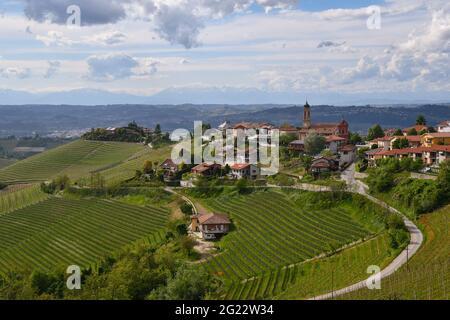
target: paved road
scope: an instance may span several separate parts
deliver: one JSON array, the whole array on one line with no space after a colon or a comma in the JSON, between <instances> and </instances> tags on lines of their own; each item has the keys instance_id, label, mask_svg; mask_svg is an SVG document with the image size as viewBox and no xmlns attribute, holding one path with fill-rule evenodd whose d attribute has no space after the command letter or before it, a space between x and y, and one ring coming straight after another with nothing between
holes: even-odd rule
<instances>
[{"instance_id":1,"label":"paved road","mask_svg":"<svg viewBox=\"0 0 450 320\"><path fill-rule=\"evenodd\" d=\"M354 164L342 173L342 179L345 180L350 190L363 195L372 201L380 205L397 214L401 215L409 232L411 237L409 245L384 269L381 272L381 279L387 277L397 271L402 266L408 262L406 261L415 254L423 243L423 235L419 228L416 225L400 212L394 208L368 194L366 185L360 181L356 180L354 176L355 175ZM367 280L363 280L353 285L332 292L312 298L311 300L322 300L329 299L364 288ZM381 280L381 282L381 288L383 285Z\"/></svg>"}]
</instances>

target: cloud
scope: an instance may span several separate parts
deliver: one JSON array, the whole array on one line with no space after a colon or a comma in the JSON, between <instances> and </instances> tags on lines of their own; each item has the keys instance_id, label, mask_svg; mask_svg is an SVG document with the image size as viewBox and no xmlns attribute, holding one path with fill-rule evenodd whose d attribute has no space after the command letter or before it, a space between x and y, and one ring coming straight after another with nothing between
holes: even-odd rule
<instances>
[{"instance_id":1,"label":"cloud","mask_svg":"<svg viewBox=\"0 0 450 320\"><path fill-rule=\"evenodd\" d=\"M4 78L10 79L13 78L22 79L29 78L31 75L31 70L28 68L8 67L9 68L0 69L0 76Z\"/></svg>"},{"instance_id":2,"label":"cloud","mask_svg":"<svg viewBox=\"0 0 450 320\"><path fill-rule=\"evenodd\" d=\"M65 46L70 46L76 43L76 42L64 36L65 35L61 32L57 31L50 30L52 31L48 31L46 35L36 35L36 40L38 40L44 43L44 45L48 47L52 46L56 46L60 47Z\"/></svg>"},{"instance_id":3,"label":"cloud","mask_svg":"<svg viewBox=\"0 0 450 320\"><path fill-rule=\"evenodd\" d=\"M81 10L81 26L115 23L126 18L137 19L148 21L152 21L153 28L161 38L166 40L172 44L181 44L187 49L199 46L198 37L206 19L213 19L222 18L228 15L249 10L253 4L263 7L267 13L272 10L293 8L299 0L208 0L179 0L175 1L159 0L56 0L49 1L35 0L20 0L26 3L25 13L28 18L41 22L47 21L58 24L65 24L69 16L66 9L71 5L78 5Z\"/></svg>"},{"instance_id":4,"label":"cloud","mask_svg":"<svg viewBox=\"0 0 450 320\"><path fill-rule=\"evenodd\" d=\"M43 77L48 79L54 76L58 71L61 65L62 64L58 61L48 61L48 67Z\"/></svg>"},{"instance_id":5,"label":"cloud","mask_svg":"<svg viewBox=\"0 0 450 320\"><path fill-rule=\"evenodd\" d=\"M122 53L114 53L116 54L94 55L89 57L86 61L87 62L89 71L87 77L92 80L103 81L111 81L121 79L129 78L134 76L139 77L152 75L157 72L158 61L151 58L146 58L138 59Z\"/></svg>"},{"instance_id":6,"label":"cloud","mask_svg":"<svg viewBox=\"0 0 450 320\"><path fill-rule=\"evenodd\" d=\"M323 41L318 44L317 48L332 47L337 47L341 46L345 44L345 42L340 43L331 41Z\"/></svg>"},{"instance_id":7,"label":"cloud","mask_svg":"<svg viewBox=\"0 0 450 320\"><path fill-rule=\"evenodd\" d=\"M29 18L39 22L49 21L53 23L61 24L65 24L70 14L67 13L67 8L72 5L76 5L80 7L81 11L81 21L82 25L90 25L114 23L126 17L126 13L124 3L129 1L111 0L52 0L48 1L36 0L22 0L25 4L24 14Z\"/></svg>"},{"instance_id":8,"label":"cloud","mask_svg":"<svg viewBox=\"0 0 450 320\"><path fill-rule=\"evenodd\" d=\"M125 42L127 38L127 37L124 33L117 31L108 31L102 33L91 36L84 39L87 43L106 45L117 45Z\"/></svg>"},{"instance_id":9,"label":"cloud","mask_svg":"<svg viewBox=\"0 0 450 320\"><path fill-rule=\"evenodd\" d=\"M432 83L436 83L447 84L450 77L450 12L442 10L433 13L431 22L427 28L419 33L411 34L408 40L395 46L378 56L372 57L367 56L362 58L355 67L344 69L339 77L346 82L377 77L388 80L397 80L401 82L410 81L414 85L428 85Z\"/></svg>"}]
</instances>

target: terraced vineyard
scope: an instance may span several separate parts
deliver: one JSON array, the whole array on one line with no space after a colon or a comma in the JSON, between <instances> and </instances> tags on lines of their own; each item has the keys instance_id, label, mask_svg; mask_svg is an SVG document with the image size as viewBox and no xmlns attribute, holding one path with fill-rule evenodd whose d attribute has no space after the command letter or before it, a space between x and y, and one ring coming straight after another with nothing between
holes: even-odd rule
<instances>
[{"instance_id":1,"label":"terraced vineyard","mask_svg":"<svg viewBox=\"0 0 450 320\"><path fill-rule=\"evenodd\" d=\"M145 239L152 242L160 242L169 214L168 210L154 207L140 207L117 202L97 199L81 200L70 200L58 198L52 198L37 204L0 216L0 272L37 269L47 270L60 266L66 267L70 265L88 266L93 264L100 258L126 245L139 239Z\"/></svg>"},{"instance_id":2,"label":"terraced vineyard","mask_svg":"<svg viewBox=\"0 0 450 320\"><path fill-rule=\"evenodd\" d=\"M370 232L352 218L350 214L344 210L339 208L327 210L306 211L297 206L281 193L275 192L258 192L244 197L224 198L209 200L208 205L216 212L229 214L238 230L222 240L221 246L224 252L209 260L206 266L211 272L222 275L232 281L240 281L265 274L269 271L274 271L286 266L307 260L327 252L332 251L369 235Z\"/></svg>"},{"instance_id":3,"label":"terraced vineyard","mask_svg":"<svg viewBox=\"0 0 450 320\"><path fill-rule=\"evenodd\" d=\"M341 297L344 299L412 299L416 300L443 299L450 299L450 205L441 210L422 216L419 222L424 226L425 242L419 250L410 261L408 266L404 266L387 278L382 280L381 286L381 290L371 290L363 289Z\"/></svg>"},{"instance_id":4,"label":"terraced vineyard","mask_svg":"<svg viewBox=\"0 0 450 320\"><path fill-rule=\"evenodd\" d=\"M119 164L145 148L143 145L135 144L111 142L102 142L77 140L78 141L62 146L13 164L5 168L0 170L0 181L11 183L44 181L61 174L66 174L73 178L77 178L88 174L92 171L100 170L106 168Z\"/></svg>"},{"instance_id":5,"label":"terraced vineyard","mask_svg":"<svg viewBox=\"0 0 450 320\"><path fill-rule=\"evenodd\" d=\"M2 214L22 208L36 203L47 199L48 195L42 192L38 185L17 185L8 187L5 191L0 191L0 214Z\"/></svg>"},{"instance_id":6,"label":"terraced vineyard","mask_svg":"<svg viewBox=\"0 0 450 320\"><path fill-rule=\"evenodd\" d=\"M337 254L327 258L318 259L288 266L267 273L262 276L252 278L243 282L233 282L227 289L222 298L229 299L242 299L247 300L272 298L279 299L301 299L314 297L320 294L341 288L347 285L361 281L369 276L366 272L369 265L378 265L382 267L389 261L388 250L387 235L383 234L362 244L347 249Z\"/></svg>"}]
</instances>

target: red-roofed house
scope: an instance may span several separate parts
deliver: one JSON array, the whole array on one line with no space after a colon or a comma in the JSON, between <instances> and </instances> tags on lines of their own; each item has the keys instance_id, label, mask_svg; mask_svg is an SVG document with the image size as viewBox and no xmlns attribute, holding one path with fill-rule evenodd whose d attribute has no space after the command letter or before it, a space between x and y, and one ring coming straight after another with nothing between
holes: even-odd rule
<instances>
[{"instance_id":1,"label":"red-roofed house","mask_svg":"<svg viewBox=\"0 0 450 320\"><path fill-rule=\"evenodd\" d=\"M217 173L221 170L222 166L219 164L210 164L205 163L198 165L191 169L191 172L196 175L209 176L211 176Z\"/></svg>"},{"instance_id":2,"label":"red-roofed house","mask_svg":"<svg viewBox=\"0 0 450 320\"><path fill-rule=\"evenodd\" d=\"M201 215L196 215L191 217L191 225L190 227L193 232L201 232L203 239L208 240L218 239L225 234L229 232L231 222L226 215L218 214L203 214Z\"/></svg>"},{"instance_id":3,"label":"red-roofed house","mask_svg":"<svg viewBox=\"0 0 450 320\"><path fill-rule=\"evenodd\" d=\"M326 137L326 147L331 151L336 154L341 146L342 145L346 143L347 139L335 135L331 135Z\"/></svg>"},{"instance_id":4,"label":"red-roofed house","mask_svg":"<svg viewBox=\"0 0 450 320\"><path fill-rule=\"evenodd\" d=\"M422 145L429 147L435 146L438 145L450 145L450 132L438 132L436 133L432 133L424 134L422 137L421 141Z\"/></svg>"},{"instance_id":5,"label":"red-roofed house","mask_svg":"<svg viewBox=\"0 0 450 320\"><path fill-rule=\"evenodd\" d=\"M230 166L231 170L230 175L231 173L231 176L237 179L248 178L252 179L256 179L259 176L260 172L259 168L256 165L252 164L245 163L241 164L234 164Z\"/></svg>"},{"instance_id":6,"label":"red-roofed house","mask_svg":"<svg viewBox=\"0 0 450 320\"><path fill-rule=\"evenodd\" d=\"M393 146L394 142L401 139L406 139L408 142L409 147L416 148L421 146L421 136L419 135L415 136L394 136L392 140L390 142L390 149L394 149Z\"/></svg>"}]
</instances>

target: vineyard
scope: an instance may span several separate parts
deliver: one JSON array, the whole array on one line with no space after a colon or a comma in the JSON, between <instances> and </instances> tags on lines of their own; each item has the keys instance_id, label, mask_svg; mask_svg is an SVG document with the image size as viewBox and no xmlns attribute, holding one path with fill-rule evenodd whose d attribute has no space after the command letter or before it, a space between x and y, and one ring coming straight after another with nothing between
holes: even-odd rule
<instances>
[{"instance_id":1,"label":"vineyard","mask_svg":"<svg viewBox=\"0 0 450 320\"><path fill-rule=\"evenodd\" d=\"M9 212L37 203L44 200L48 198L48 195L47 195L41 191L39 185L16 185L8 187L6 190L0 192L0 215Z\"/></svg>"},{"instance_id":2,"label":"vineyard","mask_svg":"<svg viewBox=\"0 0 450 320\"><path fill-rule=\"evenodd\" d=\"M450 299L450 235L449 231L450 225L450 205L440 210L426 215L420 219L420 223L424 226L425 241L421 248L406 266L404 266L392 275L387 278L382 280L380 290L372 290L364 289L349 294L342 297L344 299L412 299L416 300L433 299Z\"/></svg>"},{"instance_id":3,"label":"vineyard","mask_svg":"<svg viewBox=\"0 0 450 320\"><path fill-rule=\"evenodd\" d=\"M134 155L127 160L120 164L111 168L107 168L98 172L105 178L107 184L112 184L132 178L135 176L136 170L142 170L144 162L148 160L154 162L162 163L166 159L170 157L171 147L168 146L157 149L146 149Z\"/></svg>"},{"instance_id":4,"label":"vineyard","mask_svg":"<svg viewBox=\"0 0 450 320\"><path fill-rule=\"evenodd\" d=\"M366 273L368 265L378 265L382 268L389 260L387 236L384 234L361 244L347 249L337 254L327 258L317 259L284 267L267 273L262 276L257 277L241 282L232 282L224 294L222 298L227 299L239 299L246 300L274 298L275 299L299 299L310 298L326 292L330 292L365 279L370 275Z\"/></svg>"},{"instance_id":5,"label":"vineyard","mask_svg":"<svg viewBox=\"0 0 450 320\"><path fill-rule=\"evenodd\" d=\"M352 218L346 210L339 208L309 211L297 206L281 193L275 192L259 192L242 197L211 199L206 204L216 212L229 214L237 230L225 238L220 245L223 252L208 261L206 267L212 272L224 276L229 280L237 282L257 276L265 275L270 270L277 278L281 276L277 273L281 268L307 260L327 252L332 252L343 246L369 236L370 232ZM284 272L289 272L286 268Z\"/></svg>"},{"instance_id":6,"label":"vineyard","mask_svg":"<svg viewBox=\"0 0 450 320\"><path fill-rule=\"evenodd\" d=\"M117 202L97 199L81 200L70 200L59 198L53 198L0 216L0 273L11 271L40 269L47 270L60 266L78 265L86 267L92 265L99 259L130 243L140 239L156 243L160 241L169 215L168 210L150 206L140 207Z\"/></svg>"},{"instance_id":7,"label":"vineyard","mask_svg":"<svg viewBox=\"0 0 450 320\"><path fill-rule=\"evenodd\" d=\"M78 140L78 141L59 147L15 163L5 168L0 170L0 181L11 183L43 181L47 180L61 174L67 174L72 178L76 178L87 175L91 172L119 164L145 148L138 144L134 144L110 142L99 142Z\"/></svg>"}]
</instances>

